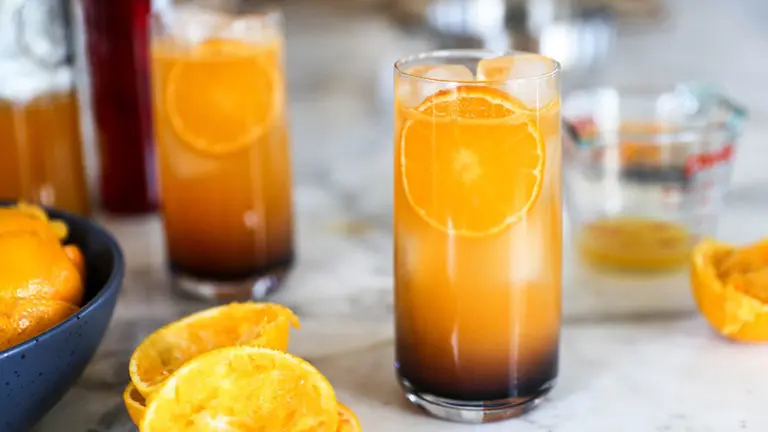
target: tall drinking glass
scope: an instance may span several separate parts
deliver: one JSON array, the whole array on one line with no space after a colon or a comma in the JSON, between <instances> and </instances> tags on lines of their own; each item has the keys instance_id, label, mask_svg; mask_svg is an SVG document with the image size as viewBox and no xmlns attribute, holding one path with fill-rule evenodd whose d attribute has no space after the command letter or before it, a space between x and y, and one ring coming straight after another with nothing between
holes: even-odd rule
<instances>
[{"instance_id":1,"label":"tall drinking glass","mask_svg":"<svg viewBox=\"0 0 768 432\"><path fill-rule=\"evenodd\" d=\"M277 12L251 13L226 2L177 1L153 11L151 51L151 66L154 126L158 153L161 199L170 264L177 290L197 297L225 300L263 297L276 288L293 261L291 177L287 121L286 117L281 16Z\"/></svg>"},{"instance_id":2,"label":"tall drinking glass","mask_svg":"<svg viewBox=\"0 0 768 432\"><path fill-rule=\"evenodd\" d=\"M425 53L401 59L395 65L395 122L394 243L397 373L408 399L431 414L454 421L489 422L516 416L535 406L554 385L558 366L558 345L561 315L561 158L559 64L543 56L523 53L498 53L474 50L456 50Z\"/></svg>"}]
</instances>

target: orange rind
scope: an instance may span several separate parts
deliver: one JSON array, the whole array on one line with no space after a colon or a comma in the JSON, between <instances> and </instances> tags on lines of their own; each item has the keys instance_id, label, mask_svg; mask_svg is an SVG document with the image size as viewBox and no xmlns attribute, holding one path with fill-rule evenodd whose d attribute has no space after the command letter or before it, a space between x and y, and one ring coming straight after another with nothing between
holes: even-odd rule
<instances>
[{"instance_id":1,"label":"orange rind","mask_svg":"<svg viewBox=\"0 0 768 432\"><path fill-rule=\"evenodd\" d=\"M126 409L132 421L137 427L140 425L146 410L146 400L131 382L126 387L123 393L123 398Z\"/></svg>"},{"instance_id":2,"label":"orange rind","mask_svg":"<svg viewBox=\"0 0 768 432\"><path fill-rule=\"evenodd\" d=\"M698 307L701 312L715 330L727 338L743 342L768 342L768 240L741 248L707 239L701 242L694 248L692 256L691 277L692 291Z\"/></svg>"},{"instance_id":3,"label":"orange rind","mask_svg":"<svg viewBox=\"0 0 768 432\"><path fill-rule=\"evenodd\" d=\"M248 303L235 303L209 309L196 313L158 329L144 340L135 351L130 360L129 371L133 384L144 397L148 397L162 386L165 380L186 363L207 352L220 348L238 345L254 345L284 351L288 348L290 328L299 326L298 319L291 310L279 304L246 302Z\"/></svg>"},{"instance_id":4,"label":"orange rind","mask_svg":"<svg viewBox=\"0 0 768 432\"><path fill-rule=\"evenodd\" d=\"M58 238L51 236L43 236L31 231L13 231L0 235L0 298L44 299L61 301L80 306L84 293L84 286L80 271L63 250Z\"/></svg>"},{"instance_id":5,"label":"orange rind","mask_svg":"<svg viewBox=\"0 0 768 432\"><path fill-rule=\"evenodd\" d=\"M76 313L79 309L71 304L61 301L42 299L0 299L0 350L4 350L31 339L50 329Z\"/></svg>"}]
</instances>

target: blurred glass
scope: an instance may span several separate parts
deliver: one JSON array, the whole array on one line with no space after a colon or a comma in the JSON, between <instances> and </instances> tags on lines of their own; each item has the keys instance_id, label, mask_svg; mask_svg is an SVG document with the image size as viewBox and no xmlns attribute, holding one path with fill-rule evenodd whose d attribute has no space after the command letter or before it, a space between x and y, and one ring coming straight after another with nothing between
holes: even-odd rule
<instances>
[{"instance_id":1,"label":"blurred glass","mask_svg":"<svg viewBox=\"0 0 768 432\"><path fill-rule=\"evenodd\" d=\"M571 0L442 0L421 1L402 0L396 6L398 19L412 23L419 18L427 30L437 36L437 48L486 48L496 50L512 49L537 52L557 60L567 72L590 70L601 63L609 54L615 38L615 17L612 8L600 3Z\"/></svg>"},{"instance_id":2,"label":"blurred glass","mask_svg":"<svg viewBox=\"0 0 768 432\"><path fill-rule=\"evenodd\" d=\"M640 270L662 270L676 268L687 262L689 248L702 236L714 233L721 204L729 185L733 156L746 114L744 110L710 88L697 85L682 85L667 91L635 91L627 89L602 88L577 91L564 98L563 114L571 140L564 150L566 203L579 251L585 260L606 267Z\"/></svg>"},{"instance_id":3,"label":"blurred glass","mask_svg":"<svg viewBox=\"0 0 768 432\"><path fill-rule=\"evenodd\" d=\"M25 200L82 214L90 213L89 199L86 187L76 93L74 87L68 2L64 0L0 0L0 156L0 200Z\"/></svg>"},{"instance_id":4,"label":"blurred glass","mask_svg":"<svg viewBox=\"0 0 768 432\"><path fill-rule=\"evenodd\" d=\"M155 168L149 96L148 57L148 27L150 0L123 0L115 1L93 0L77 0L77 17L82 19L77 28L83 33L85 62L90 86L87 92L93 116L94 135L99 153L99 189L102 206L109 212L123 214L134 214L150 212L157 207L157 195L155 183Z\"/></svg>"}]
</instances>

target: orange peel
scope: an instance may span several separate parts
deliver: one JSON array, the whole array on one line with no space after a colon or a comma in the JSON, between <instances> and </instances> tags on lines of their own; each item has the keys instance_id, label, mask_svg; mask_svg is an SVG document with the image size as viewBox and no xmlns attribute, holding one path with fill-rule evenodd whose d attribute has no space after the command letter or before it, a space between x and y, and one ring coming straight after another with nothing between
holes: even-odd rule
<instances>
[{"instance_id":1,"label":"orange peel","mask_svg":"<svg viewBox=\"0 0 768 432\"><path fill-rule=\"evenodd\" d=\"M693 294L699 309L712 327L726 338L743 342L768 342L768 239L741 248L707 239L699 243L692 252L691 281Z\"/></svg>"}]
</instances>

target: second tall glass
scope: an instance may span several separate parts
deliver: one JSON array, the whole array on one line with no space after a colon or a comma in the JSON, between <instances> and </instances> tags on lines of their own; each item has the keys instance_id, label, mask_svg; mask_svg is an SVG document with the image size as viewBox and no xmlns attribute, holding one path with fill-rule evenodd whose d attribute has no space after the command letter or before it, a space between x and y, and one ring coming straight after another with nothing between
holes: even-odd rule
<instances>
[{"instance_id":1,"label":"second tall glass","mask_svg":"<svg viewBox=\"0 0 768 432\"><path fill-rule=\"evenodd\" d=\"M151 52L154 124L158 154L161 198L170 263L176 288L193 296L221 300L261 298L276 288L293 259L293 239L291 175L285 101L281 16L276 12L252 14L194 6L191 2L177 2L154 12Z\"/></svg>"},{"instance_id":2,"label":"second tall glass","mask_svg":"<svg viewBox=\"0 0 768 432\"><path fill-rule=\"evenodd\" d=\"M489 422L516 416L535 406L554 384L557 375L561 301L562 228L560 108L557 63L540 55L457 50L426 53L399 60L395 66L395 120L394 245L397 373L409 400L434 415L454 421Z\"/></svg>"}]
</instances>

